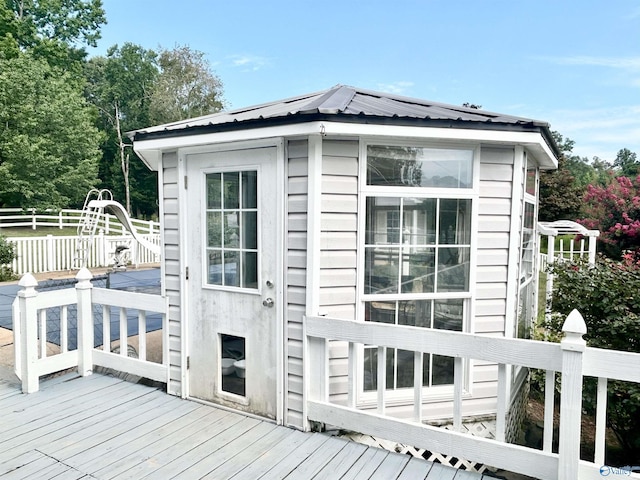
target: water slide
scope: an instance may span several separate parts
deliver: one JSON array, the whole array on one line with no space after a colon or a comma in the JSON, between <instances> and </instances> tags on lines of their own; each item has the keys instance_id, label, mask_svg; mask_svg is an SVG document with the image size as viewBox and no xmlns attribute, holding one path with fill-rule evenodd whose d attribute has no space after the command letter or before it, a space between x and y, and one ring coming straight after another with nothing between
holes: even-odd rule
<instances>
[{"instance_id":1,"label":"water slide","mask_svg":"<svg viewBox=\"0 0 640 480\"><path fill-rule=\"evenodd\" d=\"M148 249L156 255L161 255L161 247L145 239L138 233L136 228L132 223L131 219L128 213L122 205L116 201L112 200L106 200L98 199L89 201L87 207L96 211L102 211L106 210L115 216L118 220L139 244Z\"/></svg>"}]
</instances>

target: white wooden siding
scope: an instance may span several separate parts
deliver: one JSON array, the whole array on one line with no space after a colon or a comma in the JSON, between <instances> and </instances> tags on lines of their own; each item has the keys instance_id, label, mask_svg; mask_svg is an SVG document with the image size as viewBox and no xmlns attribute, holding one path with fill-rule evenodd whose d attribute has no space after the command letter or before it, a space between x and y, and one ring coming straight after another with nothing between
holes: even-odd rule
<instances>
[{"instance_id":1,"label":"white wooden siding","mask_svg":"<svg viewBox=\"0 0 640 480\"><path fill-rule=\"evenodd\" d=\"M357 256L358 171L359 141L324 140L323 145L321 221L320 243L321 247L320 255L319 302L320 310L323 314L348 319L355 319L356 306ZM348 351L345 344L333 341L330 345L330 356L329 369L330 375L329 394L333 402L343 403L347 402L348 379L347 375Z\"/></svg>"},{"instance_id":2,"label":"white wooden siding","mask_svg":"<svg viewBox=\"0 0 640 480\"><path fill-rule=\"evenodd\" d=\"M285 418L285 424L302 429L304 423L303 414L304 391L303 378L303 318L305 311L307 274L306 270L307 260L307 226L308 158L308 143L305 139L298 141L290 141L287 146L287 165L286 214L287 218L286 247L286 271L285 275L286 289L286 311L285 324L286 340L285 353L286 371L285 388L287 392Z\"/></svg>"},{"instance_id":3,"label":"white wooden siding","mask_svg":"<svg viewBox=\"0 0 640 480\"><path fill-rule=\"evenodd\" d=\"M481 151L480 176L480 195L478 207L478 226L476 294L475 311L472 320L472 333L484 335L503 335L505 330L509 248L509 240L514 152L514 148L501 148L482 146ZM472 373L471 398L463 400L463 414L477 416L486 413L495 413L497 392L497 365L474 365Z\"/></svg>"},{"instance_id":4,"label":"white wooden siding","mask_svg":"<svg viewBox=\"0 0 640 480\"><path fill-rule=\"evenodd\" d=\"M168 392L175 395L181 395L181 341L180 334L181 330L180 321L181 312L180 293L179 225L178 212L178 158L175 152L163 154L162 166L163 170L163 214L164 236L164 250L162 258L165 273L164 284L169 303L168 327L169 363L169 379Z\"/></svg>"}]
</instances>

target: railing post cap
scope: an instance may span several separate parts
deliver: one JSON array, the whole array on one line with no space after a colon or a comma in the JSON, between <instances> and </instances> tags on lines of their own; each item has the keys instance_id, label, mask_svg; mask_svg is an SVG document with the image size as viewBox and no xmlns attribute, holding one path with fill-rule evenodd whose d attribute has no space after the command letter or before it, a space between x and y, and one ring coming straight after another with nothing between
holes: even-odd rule
<instances>
[{"instance_id":1,"label":"railing post cap","mask_svg":"<svg viewBox=\"0 0 640 480\"><path fill-rule=\"evenodd\" d=\"M19 286L24 287L22 288L26 290L30 289L34 289L38 284L38 282L36 279L32 274L28 272L23 275L20 279L18 283Z\"/></svg>"},{"instance_id":2,"label":"railing post cap","mask_svg":"<svg viewBox=\"0 0 640 480\"><path fill-rule=\"evenodd\" d=\"M76 287L86 287L91 286L90 280L94 277L89 270L85 266L78 271L76 278L77 282Z\"/></svg>"},{"instance_id":3,"label":"railing post cap","mask_svg":"<svg viewBox=\"0 0 640 480\"><path fill-rule=\"evenodd\" d=\"M573 309L570 313L565 320L564 325L563 323L562 331L566 333L573 333L578 334L581 336L587 333L587 329L586 324L583 317L577 309Z\"/></svg>"},{"instance_id":4,"label":"railing post cap","mask_svg":"<svg viewBox=\"0 0 640 480\"><path fill-rule=\"evenodd\" d=\"M561 347L563 350L584 351L587 342L581 337L588 332L587 331L586 324L583 317L578 310L574 309L567 317L563 325L562 331L563 331L565 335L561 342Z\"/></svg>"}]
</instances>

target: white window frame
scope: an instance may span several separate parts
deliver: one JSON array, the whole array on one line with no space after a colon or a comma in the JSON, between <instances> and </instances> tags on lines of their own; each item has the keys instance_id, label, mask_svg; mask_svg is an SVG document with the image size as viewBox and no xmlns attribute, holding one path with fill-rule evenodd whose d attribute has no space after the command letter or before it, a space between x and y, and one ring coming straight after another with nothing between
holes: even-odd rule
<instances>
[{"instance_id":1,"label":"white window frame","mask_svg":"<svg viewBox=\"0 0 640 480\"><path fill-rule=\"evenodd\" d=\"M473 313L475 309L475 291L480 173L480 145L474 142L446 143L437 143L411 139L391 141L387 138L367 138L360 141L358 225L358 262L356 318L364 320L366 301L375 301L377 296L380 301L414 300L421 299L463 299L464 316L462 328L463 332L473 332ZM449 292L424 294L400 293L392 295L364 294L366 202L368 197L395 197L453 199L471 199L471 206L469 288L467 292ZM367 185L367 150L370 145L468 150L472 152L472 180L470 188L421 187L386 186ZM360 345L357 351L358 377L357 404L364 408L375 406L377 402L377 391L364 391L364 346ZM453 384L423 387L423 403L453 399ZM390 389L385 392L388 406L398 406L413 402L414 388ZM470 397L473 383L472 361L464 360L463 393L464 397Z\"/></svg>"},{"instance_id":2,"label":"white window frame","mask_svg":"<svg viewBox=\"0 0 640 480\"><path fill-rule=\"evenodd\" d=\"M260 217L262 209L261 200L261 188L260 181L262 173L259 165L244 165L240 167L228 166L202 169L200 180L204 194L202 196L200 208L202 213L201 225L202 233L201 243L203 259L202 264L202 283L201 287L205 289L236 292L240 292L248 294L261 295L262 286L260 262L261 262L262 236ZM208 282L208 250L209 252L207 233L207 176L211 174L235 172L250 172L254 170L257 174L257 239L257 272L258 282L256 288L241 287L226 285L221 285L213 284ZM244 251L240 248L239 252Z\"/></svg>"},{"instance_id":3,"label":"white window frame","mask_svg":"<svg viewBox=\"0 0 640 480\"><path fill-rule=\"evenodd\" d=\"M528 338L518 336L518 331L520 323L520 308L523 292L536 280L536 276L539 274L537 266L538 244L537 224L539 203L538 201L539 191L539 169L525 151L523 165L523 179L522 186L523 192L521 210L520 249L519 256L518 279L518 292L516 316L512 334L514 338ZM533 222L531 235L531 247L530 249L532 257L531 275L523 281L524 251L523 253L525 229L524 224L525 220L526 208L528 204L533 206ZM535 190L533 195L527 192L527 177L530 165L534 167L535 175Z\"/></svg>"}]
</instances>

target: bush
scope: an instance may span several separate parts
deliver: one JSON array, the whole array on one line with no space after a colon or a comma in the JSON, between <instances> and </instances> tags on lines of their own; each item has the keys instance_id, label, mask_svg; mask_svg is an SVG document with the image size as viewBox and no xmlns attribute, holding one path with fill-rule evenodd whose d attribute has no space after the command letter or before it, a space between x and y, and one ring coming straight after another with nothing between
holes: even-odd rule
<instances>
[{"instance_id":1,"label":"bush","mask_svg":"<svg viewBox=\"0 0 640 480\"><path fill-rule=\"evenodd\" d=\"M583 315L587 328L586 339L588 346L640 353L640 298L637 294L640 290L640 266L629 256L621 263L600 256L595 266L591 267L584 262L580 263L565 262L553 265L550 269L554 276L554 289L551 320L541 320L539 327L549 340L558 340L561 336L562 325L566 316L575 308ZM608 423L620 441L629 458L640 458L640 385L633 383L610 381L608 387ZM589 415L595 413L596 401L596 379L585 379L583 399L583 407Z\"/></svg>"},{"instance_id":2,"label":"bush","mask_svg":"<svg viewBox=\"0 0 640 480\"><path fill-rule=\"evenodd\" d=\"M600 230L601 234L599 238L601 251L611 258L620 259L623 251L631 251L640 252L640 176L634 179L621 176L606 187L589 185L584 200L584 206L585 218L579 222L588 228Z\"/></svg>"},{"instance_id":3,"label":"bush","mask_svg":"<svg viewBox=\"0 0 640 480\"><path fill-rule=\"evenodd\" d=\"M7 241L4 236L0 235L0 281L5 281L14 279L16 277L10 265L9 265L15 258L15 248L13 244Z\"/></svg>"}]
</instances>

